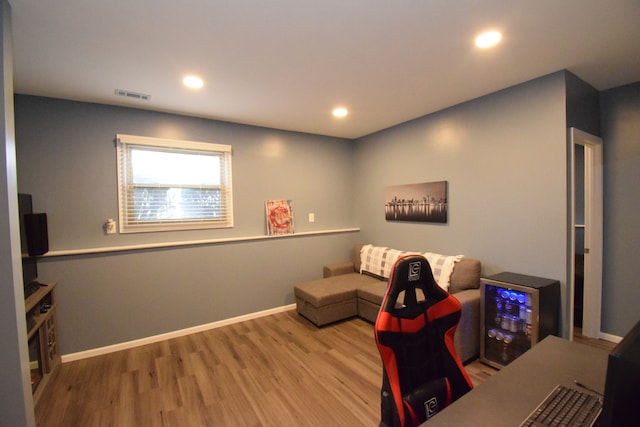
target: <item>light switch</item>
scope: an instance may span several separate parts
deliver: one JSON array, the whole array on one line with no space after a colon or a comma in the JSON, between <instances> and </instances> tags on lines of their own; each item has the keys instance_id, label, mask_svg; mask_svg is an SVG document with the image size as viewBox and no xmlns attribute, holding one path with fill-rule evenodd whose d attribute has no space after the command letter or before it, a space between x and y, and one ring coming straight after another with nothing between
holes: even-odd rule
<instances>
[{"instance_id":1,"label":"light switch","mask_svg":"<svg viewBox=\"0 0 640 427\"><path fill-rule=\"evenodd\" d=\"M109 219L105 222L104 227L104 229L106 234L115 234L116 232L116 223L113 219Z\"/></svg>"},{"instance_id":2,"label":"light switch","mask_svg":"<svg viewBox=\"0 0 640 427\"><path fill-rule=\"evenodd\" d=\"M315 222L315 214L313 213L309 213L308 218L309 218L309 222L311 223Z\"/></svg>"}]
</instances>

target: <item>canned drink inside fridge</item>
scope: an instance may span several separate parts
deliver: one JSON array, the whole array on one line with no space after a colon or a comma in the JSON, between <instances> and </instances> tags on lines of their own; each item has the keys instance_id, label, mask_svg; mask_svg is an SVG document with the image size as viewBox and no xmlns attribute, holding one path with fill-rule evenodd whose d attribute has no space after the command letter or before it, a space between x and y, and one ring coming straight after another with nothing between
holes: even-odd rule
<instances>
[{"instance_id":1,"label":"canned drink inside fridge","mask_svg":"<svg viewBox=\"0 0 640 427\"><path fill-rule=\"evenodd\" d=\"M517 317L513 316L511 319L510 331L515 333L516 332L518 331L519 327L520 319Z\"/></svg>"},{"instance_id":2,"label":"canned drink inside fridge","mask_svg":"<svg viewBox=\"0 0 640 427\"><path fill-rule=\"evenodd\" d=\"M502 329L509 330L510 328L510 320L509 316L503 316L502 318L501 327Z\"/></svg>"}]
</instances>

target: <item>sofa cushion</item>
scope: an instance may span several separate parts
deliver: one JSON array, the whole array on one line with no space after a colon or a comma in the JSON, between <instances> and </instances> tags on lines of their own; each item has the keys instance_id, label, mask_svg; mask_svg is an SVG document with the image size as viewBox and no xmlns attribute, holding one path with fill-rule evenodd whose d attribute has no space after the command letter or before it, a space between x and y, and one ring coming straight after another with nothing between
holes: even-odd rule
<instances>
[{"instance_id":1,"label":"sofa cushion","mask_svg":"<svg viewBox=\"0 0 640 427\"><path fill-rule=\"evenodd\" d=\"M365 300L378 305L378 307L381 303L385 293L388 285L387 281L378 281L357 287L357 294L358 298Z\"/></svg>"},{"instance_id":2,"label":"sofa cushion","mask_svg":"<svg viewBox=\"0 0 640 427\"><path fill-rule=\"evenodd\" d=\"M342 262L327 264L323 266L323 277L326 278L343 274L348 274L354 272L354 267L353 262L349 261L344 261L346 262Z\"/></svg>"},{"instance_id":3,"label":"sofa cushion","mask_svg":"<svg viewBox=\"0 0 640 427\"><path fill-rule=\"evenodd\" d=\"M320 307L316 307L299 297L296 297L296 308L298 313L314 323L318 327L358 315L358 304L357 299L350 299L334 304L327 305Z\"/></svg>"},{"instance_id":4,"label":"sofa cushion","mask_svg":"<svg viewBox=\"0 0 640 427\"><path fill-rule=\"evenodd\" d=\"M363 246L364 245L359 244L355 245L352 252L352 259L354 267L354 271L356 272L360 272L361 270L361 250Z\"/></svg>"},{"instance_id":5,"label":"sofa cushion","mask_svg":"<svg viewBox=\"0 0 640 427\"><path fill-rule=\"evenodd\" d=\"M477 289L480 287L481 265L480 260L464 257L456 265L451 275L450 282L449 292L453 294L468 289Z\"/></svg>"},{"instance_id":6,"label":"sofa cushion","mask_svg":"<svg viewBox=\"0 0 640 427\"><path fill-rule=\"evenodd\" d=\"M311 281L303 282L294 285L294 293L296 297L300 298L317 307L333 304L346 300L356 298L356 291L357 287L376 281L374 278L356 273L349 273Z\"/></svg>"}]
</instances>

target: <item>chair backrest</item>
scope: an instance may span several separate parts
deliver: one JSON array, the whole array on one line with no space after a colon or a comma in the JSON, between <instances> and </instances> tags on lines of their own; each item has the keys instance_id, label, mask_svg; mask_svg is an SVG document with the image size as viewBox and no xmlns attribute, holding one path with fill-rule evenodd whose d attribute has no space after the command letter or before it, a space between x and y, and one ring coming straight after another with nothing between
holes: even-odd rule
<instances>
[{"instance_id":1,"label":"chair backrest","mask_svg":"<svg viewBox=\"0 0 640 427\"><path fill-rule=\"evenodd\" d=\"M434 279L429 263L421 255L409 255L398 259L393 268L375 325L375 338L383 362L382 409L381 426L396 427L413 426L423 422L470 390L473 386L454 348L454 334L460 318L461 306L458 300L438 286Z\"/></svg>"}]
</instances>

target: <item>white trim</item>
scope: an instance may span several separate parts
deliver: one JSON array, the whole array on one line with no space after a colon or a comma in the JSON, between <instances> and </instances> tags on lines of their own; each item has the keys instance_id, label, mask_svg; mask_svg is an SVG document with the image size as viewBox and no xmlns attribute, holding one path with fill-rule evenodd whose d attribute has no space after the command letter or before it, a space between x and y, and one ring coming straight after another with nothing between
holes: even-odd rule
<instances>
[{"instance_id":1,"label":"white trim","mask_svg":"<svg viewBox=\"0 0 640 427\"><path fill-rule=\"evenodd\" d=\"M623 338L619 336L602 332L600 332L598 336L599 339L601 339L612 342L617 343L621 342Z\"/></svg>"},{"instance_id":2,"label":"white trim","mask_svg":"<svg viewBox=\"0 0 640 427\"><path fill-rule=\"evenodd\" d=\"M576 237L575 228L575 212L576 208L575 185L575 146L573 128L568 128L567 135L568 142L567 147L568 163L568 172L567 176L568 182L569 199L568 203L569 217L568 249L567 258L568 263L567 280L565 290L565 299L563 302L561 294L561 314L565 307L568 314L564 317L561 315L561 324L564 325L568 322L568 330L560 334L573 342L574 336L574 317L575 309L574 305L575 293L575 256L576 248L575 241Z\"/></svg>"},{"instance_id":3,"label":"white trim","mask_svg":"<svg viewBox=\"0 0 640 427\"><path fill-rule=\"evenodd\" d=\"M295 308L296 304L290 304L284 306L222 320L197 326L144 338L88 350L74 353L66 354L61 356L62 363L70 362L92 357L103 355L118 351L125 350L170 339L184 336L225 326L270 315L287 311Z\"/></svg>"},{"instance_id":4,"label":"white trim","mask_svg":"<svg viewBox=\"0 0 640 427\"><path fill-rule=\"evenodd\" d=\"M585 254L584 271L585 282L584 303L584 310L588 310L589 315L583 320L583 333L599 333L601 329L602 297L603 242L603 171L602 144L600 139L600 143L590 141L585 144L585 162L588 166L585 175L585 221L586 228L585 239L585 247L589 248L589 253Z\"/></svg>"},{"instance_id":5,"label":"white trim","mask_svg":"<svg viewBox=\"0 0 640 427\"><path fill-rule=\"evenodd\" d=\"M232 146L219 144L129 135L117 134L116 139L118 190L119 230L120 234L183 230L225 228L233 228L232 151ZM154 152L166 150L171 153L179 153L190 152L197 156L209 155L218 159L220 164L219 184L212 183L204 185L199 182L185 183L185 188L219 190L221 195L221 218L182 218L133 221L130 216L136 212L132 197L137 183L133 179L134 175L132 157L133 149L149 146ZM159 190L173 187L173 185L158 185ZM184 184L179 181L174 185ZM206 173L214 173L213 169ZM142 183L143 188L148 184Z\"/></svg>"},{"instance_id":6,"label":"white trim","mask_svg":"<svg viewBox=\"0 0 640 427\"><path fill-rule=\"evenodd\" d=\"M210 239L186 241L180 241L119 246L91 248L49 251L41 257L54 257L119 252L152 249L189 246L205 245L209 245L234 242L241 242L283 238L291 238L316 235L359 232L361 228L350 228L326 230L296 233L288 235L274 235L270 236L264 235L254 236L234 237L215 239Z\"/></svg>"},{"instance_id":7,"label":"white trim","mask_svg":"<svg viewBox=\"0 0 640 427\"><path fill-rule=\"evenodd\" d=\"M603 175L602 139L588 133L572 127L569 131L571 164L571 231L570 253L571 267L569 280L570 288L568 294L570 332L573 333L573 311L574 277L575 270L573 256L575 252L575 237L574 233L575 219L575 192L573 180L575 171L574 145L584 145L585 187L585 247L590 251L585 255L584 266L583 319L582 334L586 337L597 337L601 335L602 286L603 234L603 189L602 185Z\"/></svg>"},{"instance_id":8,"label":"white trim","mask_svg":"<svg viewBox=\"0 0 640 427\"><path fill-rule=\"evenodd\" d=\"M231 153L232 149L231 145L202 142L192 141L178 140L163 138L147 137L121 134L117 134L116 137L118 142L126 144L152 146L174 148L182 148L218 152L216 151Z\"/></svg>"}]
</instances>

